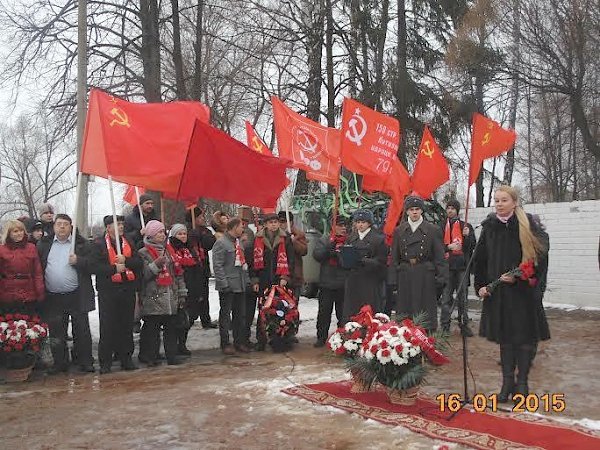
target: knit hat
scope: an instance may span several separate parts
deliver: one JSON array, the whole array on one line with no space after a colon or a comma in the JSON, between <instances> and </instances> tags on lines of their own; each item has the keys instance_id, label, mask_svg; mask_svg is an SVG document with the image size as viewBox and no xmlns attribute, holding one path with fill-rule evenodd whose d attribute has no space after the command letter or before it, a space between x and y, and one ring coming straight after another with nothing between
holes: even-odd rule
<instances>
[{"instance_id":1,"label":"knit hat","mask_svg":"<svg viewBox=\"0 0 600 450\"><path fill-rule=\"evenodd\" d=\"M424 200L420 197L415 195L411 195L407 197L406 198L404 204L404 210L406 211L411 208L415 207L424 210L424 205L425 207Z\"/></svg>"},{"instance_id":2,"label":"knit hat","mask_svg":"<svg viewBox=\"0 0 600 450\"><path fill-rule=\"evenodd\" d=\"M153 202L153 199L151 195L145 193L141 195L140 194L139 203L141 205L147 201L152 200Z\"/></svg>"},{"instance_id":3,"label":"knit hat","mask_svg":"<svg viewBox=\"0 0 600 450\"><path fill-rule=\"evenodd\" d=\"M103 221L105 226L112 224L113 224L114 220L113 219L113 214L104 216ZM124 222L125 220L124 216L122 215L117 215L116 218L117 218L117 222Z\"/></svg>"},{"instance_id":4,"label":"knit hat","mask_svg":"<svg viewBox=\"0 0 600 450\"><path fill-rule=\"evenodd\" d=\"M38 212L39 216L41 216L45 213L49 213L47 212L54 214L54 210L53 206L49 203L44 203L39 207Z\"/></svg>"},{"instance_id":5,"label":"knit hat","mask_svg":"<svg viewBox=\"0 0 600 450\"><path fill-rule=\"evenodd\" d=\"M359 209L354 212L353 216L353 220L356 221L363 221L368 222L371 224L375 223L374 222L374 216L372 212L372 211L365 209Z\"/></svg>"},{"instance_id":6,"label":"knit hat","mask_svg":"<svg viewBox=\"0 0 600 450\"><path fill-rule=\"evenodd\" d=\"M460 206L461 206L458 200L454 199L452 199L447 202L446 207L452 207L456 210L457 214L460 210Z\"/></svg>"},{"instance_id":7,"label":"knit hat","mask_svg":"<svg viewBox=\"0 0 600 450\"><path fill-rule=\"evenodd\" d=\"M28 228L28 232L30 232L30 233L36 230L43 230L43 223L40 221L32 221L31 223L30 221L30 225Z\"/></svg>"},{"instance_id":8,"label":"knit hat","mask_svg":"<svg viewBox=\"0 0 600 450\"><path fill-rule=\"evenodd\" d=\"M187 231L187 227L184 225L179 223L175 223L171 228L169 232L169 237L176 237L177 234L182 231Z\"/></svg>"},{"instance_id":9,"label":"knit hat","mask_svg":"<svg viewBox=\"0 0 600 450\"><path fill-rule=\"evenodd\" d=\"M279 221L279 217L277 214L273 213L269 213L264 216L264 223L267 223L268 221L275 220Z\"/></svg>"},{"instance_id":10,"label":"knit hat","mask_svg":"<svg viewBox=\"0 0 600 450\"><path fill-rule=\"evenodd\" d=\"M343 225L346 226L348 225L348 219L345 217L341 215L338 215L336 218L336 224L339 226Z\"/></svg>"},{"instance_id":11,"label":"knit hat","mask_svg":"<svg viewBox=\"0 0 600 450\"><path fill-rule=\"evenodd\" d=\"M165 229L164 225L159 221L157 220L151 220L146 224L145 231L146 231L145 235L150 238L151 238L157 235L160 231L164 231Z\"/></svg>"}]
</instances>

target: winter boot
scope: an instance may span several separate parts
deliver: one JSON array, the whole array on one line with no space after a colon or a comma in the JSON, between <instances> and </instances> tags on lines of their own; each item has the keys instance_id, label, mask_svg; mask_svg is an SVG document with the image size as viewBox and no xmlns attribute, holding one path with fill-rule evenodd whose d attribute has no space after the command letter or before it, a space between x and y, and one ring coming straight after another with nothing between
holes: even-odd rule
<instances>
[{"instance_id":1,"label":"winter boot","mask_svg":"<svg viewBox=\"0 0 600 450\"><path fill-rule=\"evenodd\" d=\"M515 359L515 352L512 344L500 345L500 351L503 381L502 387L497 398L499 403L504 403L508 402L510 395L515 392L515 383L514 376L516 360Z\"/></svg>"},{"instance_id":2,"label":"winter boot","mask_svg":"<svg viewBox=\"0 0 600 450\"><path fill-rule=\"evenodd\" d=\"M532 362L532 355L534 347L533 345L525 344L517 347L516 360L518 369L517 380L517 384L514 394L521 394L526 397L529 393L528 381L528 377Z\"/></svg>"}]
</instances>

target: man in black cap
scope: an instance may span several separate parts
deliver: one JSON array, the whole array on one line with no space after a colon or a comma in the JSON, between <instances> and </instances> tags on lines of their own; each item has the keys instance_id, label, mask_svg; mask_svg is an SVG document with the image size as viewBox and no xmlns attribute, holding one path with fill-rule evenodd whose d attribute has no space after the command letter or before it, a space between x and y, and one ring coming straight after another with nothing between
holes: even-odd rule
<instances>
[{"instance_id":1,"label":"man in black cap","mask_svg":"<svg viewBox=\"0 0 600 450\"><path fill-rule=\"evenodd\" d=\"M43 227L43 223L40 221L30 221L30 223L28 226L29 242L36 244L42 238L44 234Z\"/></svg>"},{"instance_id":2,"label":"man in black cap","mask_svg":"<svg viewBox=\"0 0 600 450\"><path fill-rule=\"evenodd\" d=\"M344 263L348 270L345 283L343 324L347 322L350 318L358 313L361 307L367 304L372 306L375 312L383 311L383 298L382 293L386 272L386 264L388 251L383 234L373 229L374 217L370 210L362 209L356 211L353 215L355 229L348 237L345 245L354 247L352 251L355 255L354 262L348 266Z\"/></svg>"},{"instance_id":3,"label":"man in black cap","mask_svg":"<svg viewBox=\"0 0 600 450\"><path fill-rule=\"evenodd\" d=\"M287 219L289 214L290 228L292 232L288 233L292 242L294 250L295 262L294 273L292 274L291 287L298 302L304 282L303 263L303 256L307 255L308 251L308 243L305 233L294 225L294 218L292 213L288 211L283 210L278 212L278 217L281 230L287 233Z\"/></svg>"},{"instance_id":4,"label":"man in black cap","mask_svg":"<svg viewBox=\"0 0 600 450\"><path fill-rule=\"evenodd\" d=\"M467 337L474 336L468 325L467 290L469 283L469 277L460 285L464 276L467 262L470 258L476 243L474 231L470 224L466 223L459 218L460 204L456 199L452 199L447 202L446 208L447 218L442 230L444 242L445 252L449 267L449 278L443 292L442 298L440 322L444 332L449 332L453 302L453 296L456 291L456 306L458 310L459 317L462 317L462 323L467 324L464 330Z\"/></svg>"},{"instance_id":5,"label":"man in black cap","mask_svg":"<svg viewBox=\"0 0 600 450\"><path fill-rule=\"evenodd\" d=\"M133 209L132 213L125 217L125 235L130 243L137 249L143 246L143 238L145 231L140 216L140 208L141 206L144 222L145 225L151 220L159 220L155 212L154 205L154 201L150 195L145 193L140 196L139 201L140 207L136 206Z\"/></svg>"},{"instance_id":6,"label":"man in black cap","mask_svg":"<svg viewBox=\"0 0 600 450\"><path fill-rule=\"evenodd\" d=\"M114 226L114 219L112 215L108 215L103 218L106 229L105 235L95 241L92 262L92 269L96 276L96 286L98 293L100 332L100 338L98 352L101 374L110 373L113 360L113 354L117 354L120 358L122 370L133 370L137 368L132 361L132 355L134 350L133 333L136 282L141 276L143 264L135 249L124 235L124 216L117 216L117 227ZM121 251L121 255L118 254L114 230L118 230Z\"/></svg>"},{"instance_id":7,"label":"man in black cap","mask_svg":"<svg viewBox=\"0 0 600 450\"><path fill-rule=\"evenodd\" d=\"M398 315L411 317L422 312L426 312L426 328L434 332L437 328L437 290L442 288L446 284L448 276L448 266L445 257L441 231L439 227L423 220L424 200L417 196L409 196L405 199L404 210L408 216L408 220L400 224L394 231L392 249L392 261L398 275L398 297L396 309Z\"/></svg>"},{"instance_id":8,"label":"man in black cap","mask_svg":"<svg viewBox=\"0 0 600 450\"><path fill-rule=\"evenodd\" d=\"M346 220L343 216L338 216L331 235L325 235L318 240L313 251L313 257L321 264L319 282L319 303L316 327L317 331L317 340L314 345L318 348L324 346L328 336L334 304L337 321L337 327L343 326L344 285L347 273L340 265L338 256L341 248L346 242L347 237Z\"/></svg>"}]
</instances>

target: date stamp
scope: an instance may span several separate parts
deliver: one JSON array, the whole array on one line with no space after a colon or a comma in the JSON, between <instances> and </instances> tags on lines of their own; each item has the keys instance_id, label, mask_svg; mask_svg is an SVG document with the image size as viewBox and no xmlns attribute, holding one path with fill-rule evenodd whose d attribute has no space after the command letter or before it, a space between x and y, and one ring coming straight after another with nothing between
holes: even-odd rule
<instances>
[{"instance_id":1,"label":"date stamp","mask_svg":"<svg viewBox=\"0 0 600 450\"><path fill-rule=\"evenodd\" d=\"M517 413L532 412L543 412L562 413L567 407L564 393L548 393L541 395L531 393L527 395L519 394L512 395L512 412ZM484 412L487 408L494 413L499 410L498 394L492 394L486 395L482 393L477 393L473 397L467 404L471 406L475 412ZM441 393L436 398L440 412L457 412L465 402L460 394L456 393L447 394Z\"/></svg>"}]
</instances>

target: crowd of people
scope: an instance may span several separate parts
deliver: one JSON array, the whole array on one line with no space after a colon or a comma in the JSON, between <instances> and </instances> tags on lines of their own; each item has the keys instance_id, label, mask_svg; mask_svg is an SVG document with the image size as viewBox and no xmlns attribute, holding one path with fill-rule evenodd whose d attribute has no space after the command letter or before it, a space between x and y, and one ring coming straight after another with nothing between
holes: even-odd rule
<instances>
[{"instance_id":1,"label":"crowd of people","mask_svg":"<svg viewBox=\"0 0 600 450\"><path fill-rule=\"evenodd\" d=\"M56 213L48 203L39 207L39 221L23 218L5 223L0 254L0 313L40 314L49 326L53 365L47 369L49 373L66 372L71 362L84 372L95 371L88 314L98 303L100 332L97 360L102 374L111 372L115 360L126 370L135 370L133 334L140 327L138 361L149 366L159 365L164 357L169 365L181 364L191 353L186 344L189 331L198 319L203 328L219 328L221 350L226 355L265 350L267 343L257 326L256 341L251 336L259 298L274 285L286 286L298 300L304 283L302 260L308 253L307 235L295 226L292 213L263 214L252 229L246 217L230 217L219 210L212 215L209 228L199 207L190 213L186 223L174 223L167 229L157 218L151 196L142 194L139 207L126 217L118 215L104 216L105 233L91 242L74 232L70 216ZM438 307L442 308L439 322L444 333L450 333L452 312L456 309L465 335L472 336L468 316L467 287L473 272L475 292L484 300L479 335L499 344L503 382L499 399L504 402L511 394L528 392L528 375L538 341L550 338L542 303L547 268L549 240L538 218L524 213L514 189L505 185L495 191L496 211L483 222L479 242L471 225L460 219L460 203L453 199L446 203L447 220L440 226L424 220L425 201L417 196L407 196L404 206L405 215L389 241L374 225L373 212L359 208L351 218L336 216L330 233L320 237L311 254L320 265L318 309L315 348L326 346L333 310L340 327L368 303L376 311L408 317L424 312L427 331L438 330ZM535 261L538 284L532 285L509 273L523 261ZM217 323L212 321L209 312L210 250L216 290L219 294L220 310ZM67 343L69 322L72 327L73 347L69 353ZM503 286L492 291L488 286L499 277ZM165 357L159 349L162 340Z\"/></svg>"}]
</instances>

